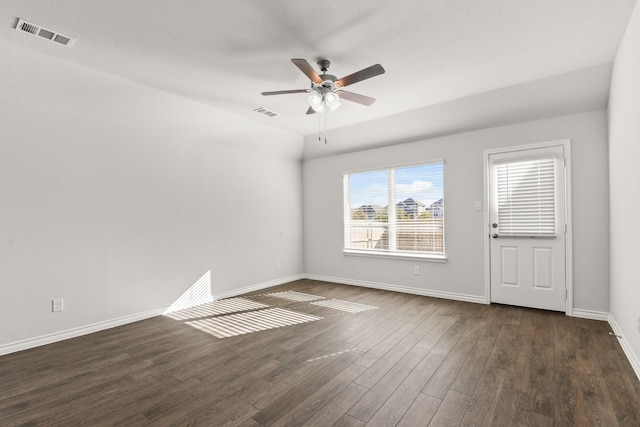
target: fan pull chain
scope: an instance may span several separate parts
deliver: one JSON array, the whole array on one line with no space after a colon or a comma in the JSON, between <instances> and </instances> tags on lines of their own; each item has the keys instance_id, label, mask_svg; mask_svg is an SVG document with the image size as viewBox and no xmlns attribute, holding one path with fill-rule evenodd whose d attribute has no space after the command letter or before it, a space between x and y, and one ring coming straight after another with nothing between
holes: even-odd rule
<instances>
[{"instance_id":1,"label":"fan pull chain","mask_svg":"<svg viewBox=\"0 0 640 427\"><path fill-rule=\"evenodd\" d=\"M324 114L324 142L326 146L328 138L327 129L327 118L328 112Z\"/></svg>"},{"instance_id":2,"label":"fan pull chain","mask_svg":"<svg viewBox=\"0 0 640 427\"><path fill-rule=\"evenodd\" d=\"M322 140L324 136L324 143L327 144L328 140L327 125L326 120L327 122L327 113L323 113L325 114L319 114L319 120L318 137L318 141L322 141ZM323 131L322 125L322 121L324 115L324 129Z\"/></svg>"}]
</instances>

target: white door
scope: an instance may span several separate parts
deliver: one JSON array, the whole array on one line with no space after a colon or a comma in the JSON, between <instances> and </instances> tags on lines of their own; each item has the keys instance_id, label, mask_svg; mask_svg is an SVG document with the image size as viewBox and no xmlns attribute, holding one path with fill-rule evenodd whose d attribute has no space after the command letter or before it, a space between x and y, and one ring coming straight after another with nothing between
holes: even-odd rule
<instances>
[{"instance_id":1,"label":"white door","mask_svg":"<svg viewBox=\"0 0 640 427\"><path fill-rule=\"evenodd\" d=\"M566 261L565 257L566 223L565 156L563 144L545 147L508 151L488 154L489 188L490 294L492 302L559 311L566 311Z\"/></svg>"}]
</instances>

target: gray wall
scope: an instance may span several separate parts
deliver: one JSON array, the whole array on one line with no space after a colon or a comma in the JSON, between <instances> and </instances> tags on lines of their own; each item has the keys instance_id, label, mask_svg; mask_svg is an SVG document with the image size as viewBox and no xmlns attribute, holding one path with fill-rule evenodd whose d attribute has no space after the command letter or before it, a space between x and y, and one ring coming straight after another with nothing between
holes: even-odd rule
<instances>
[{"instance_id":1,"label":"gray wall","mask_svg":"<svg viewBox=\"0 0 640 427\"><path fill-rule=\"evenodd\" d=\"M610 309L612 320L623 337L622 343L640 379L640 268L638 244L640 240L640 229L638 223L640 208L640 192L638 188L640 181L640 82L640 7L636 6L615 61L611 90L609 112L610 116L609 149L610 156L611 274L611 305Z\"/></svg>"},{"instance_id":2,"label":"gray wall","mask_svg":"<svg viewBox=\"0 0 640 427\"><path fill-rule=\"evenodd\" d=\"M487 129L438 138L305 161L303 165L304 215L304 271L313 277L424 294L479 301L486 299L484 279L484 241L483 212L474 210L474 201L483 200L483 150L487 149L563 139L571 139L572 148L574 284L574 309L605 315L609 311L608 206L607 117L605 110L591 112ZM342 254L343 240L343 216L342 173L347 171L429 161L443 158L445 162L446 250L448 262L443 264L408 260L346 256ZM413 265L420 265L421 275L413 275Z\"/></svg>"},{"instance_id":3,"label":"gray wall","mask_svg":"<svg viewBox=\"0 0 640 427\"><path fill-rule=\"evenodd\" d=\"M0 61L0 354L153 315L174 304L185 294L195 295L192 286L198 282L209 296L228 296L248 289L280 283L303 275L302 247L301 138L139 84L3 44L12 61ZM152 99L166 106L166 116L149 118L142 100ZM52 298L64 298L65 311L52 313ZM187 126L184 121L171 118L188 114ZM198 281L209 274L211 281Z\"/></svg>"}]
</instances>

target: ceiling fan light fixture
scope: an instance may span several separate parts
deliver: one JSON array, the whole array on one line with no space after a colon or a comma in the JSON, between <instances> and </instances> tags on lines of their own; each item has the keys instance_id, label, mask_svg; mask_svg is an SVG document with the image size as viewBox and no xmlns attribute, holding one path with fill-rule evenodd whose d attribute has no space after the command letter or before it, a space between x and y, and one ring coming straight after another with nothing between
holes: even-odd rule
<instances>
[{"instance_id":1,"label":"ceiling fan light fixture","mask_svg":"<svg viewBox=\"0 0 640 427\"><path fill-rule=\"evenodd\" d=\"M326 94L324 98L326 106L328 107L331 112L336 110L341 104L338 94L333 92L330 92Z\"/></svg>"},{"instance_id":2,"label":"ceiling fan light fixture","mask_svg":"<svg viewBox=\"0 0 640 427\"><path fill-rule=\"evenodd\" d=\"M328 109L329 112L335 111L341 104L338 94L333 92L328 92L323 94L318 92L313 92L308 98L308 102L313 110L319 113L323 113Z\"/></svg>"},{"instance_id":3,"label":"ceiling fan light fixture","mask_svg":"<svg viewBox=\"0 0 640 427\"><path fill-rule=\"evenodd\" d=\"M324 105L323 98L319 93L315 92L308 97L308 102L312 109L317 112L321 112L324 111Z\"/></svg>"}]
</instances>

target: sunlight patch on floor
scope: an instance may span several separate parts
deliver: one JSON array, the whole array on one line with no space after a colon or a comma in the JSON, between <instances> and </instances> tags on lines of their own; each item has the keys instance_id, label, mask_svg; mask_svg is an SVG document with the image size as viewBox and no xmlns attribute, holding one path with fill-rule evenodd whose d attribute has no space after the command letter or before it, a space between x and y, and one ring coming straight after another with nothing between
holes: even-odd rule
<instances>
[{"instance_id":1,"label":"sunlight patch on floor","mask_svg":"<svg viewBox=\"0 0 640 427\"><path fill-rule=\"evenodd\" d=\"M267 305L242 298L230 298L228 299L219 300L193 307L166 314L169 317L175 320L184 320L197 318L214 316L233 313L244 311L260 309L269 307Z\"/></svg>"},{"instance_id":2,"label":"sunlight patch on floor","mask_svg":"<svg viewBox=\"0 0 640 427\"><path fill-rule=\"evenodd\" d=\"M264 295L267 296L290 300L293 301L304 302L317 300L324 299L324 297L305 293L293 291L284 291L280 292L272 293Z\"/></svg>"},{"instance_id":3,"label":"sunlight patch on floor","mask_svg":"<svg viewBox=\"0 0 640 427\"><path fill-rule=\"evenodd\" d=\"M267 330L287 326L321 320L322 317L314 316L277 308L267 309L216 317L186 322L186 324L219 338L223 338Z\"/></svg>"},{"instance_id":4,"label":"sunlight patch on floor","mask_svg":"<svg viewBox=\"0 0 640 427\"><path fill-rule=\"evenodd\" d=\"M334 309L348 312L355 313L375 309L379 308L378 307L361 304L345 301L334 299L330 299L328 300L324 300L312 302L310 304Z\"/></svg>"}]
</instances>

